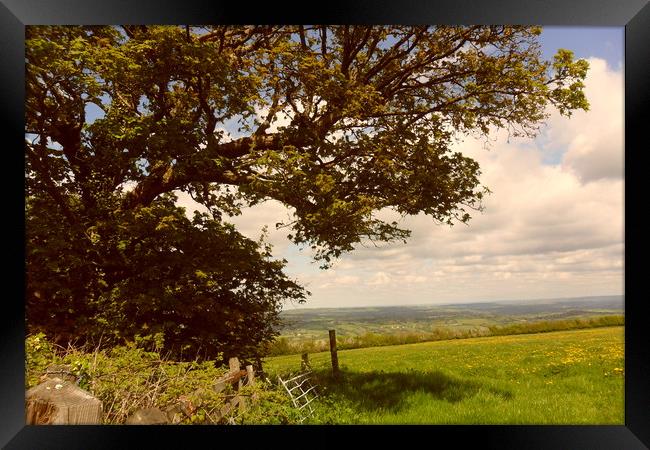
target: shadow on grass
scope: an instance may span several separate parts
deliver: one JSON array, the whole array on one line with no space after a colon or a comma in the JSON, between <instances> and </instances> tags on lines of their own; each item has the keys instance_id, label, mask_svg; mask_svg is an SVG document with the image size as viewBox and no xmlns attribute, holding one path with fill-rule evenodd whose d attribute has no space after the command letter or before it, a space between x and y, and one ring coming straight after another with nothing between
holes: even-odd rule
<instances>
[{"instance_id":1,"label":"shadow on grass","mask_svg":"<svg viewBox=\"0 0 650 450\"><path fill-rule=\"evenodd\" d=\"M437 399L452 403L456 403L475 395L481 390L489 392L505 400L510 400L514 395L509 391L497 389L480 383L458 379L445 374L439 371L423 372L413 370L406 372L391 372L377 371L360 373L346 371L342 371L339 378L335 379L329 371L319 371L314 373L314 381L321 386L322 394L329 397L344 399L353 403L357 407L370 411L379 409L383 410L396 411L403 408L409 395L415 393L422 393L427 394Z\"/></svg>"}]
</instances>

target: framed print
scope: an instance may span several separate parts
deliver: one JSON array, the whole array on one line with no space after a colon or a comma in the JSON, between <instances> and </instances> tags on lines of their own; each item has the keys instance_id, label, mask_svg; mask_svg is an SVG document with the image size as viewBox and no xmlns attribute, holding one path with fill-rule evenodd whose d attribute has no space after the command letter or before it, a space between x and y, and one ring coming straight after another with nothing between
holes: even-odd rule
<instances>
[{"instance_id":1,"label":"framed print","mask_svg":"<svg viewBox=\"0 0 650 450\"><path fill-rule=\"evenodd\" d=\"M649 445L647 376L650 358L639 275L643 233L640 225L643 112L648 103L650 6L643 0L526 4L511 1L333 2L311 11L285 4L251 6L222 2L155 3L4 0L0 10L3 61L1 99L8 159L5 204L11 235L2 340L3 371L0 442L7 448L116 448L169 447L230 439L245 446L249 437L308 443L314 434L354 430L352 436L416 438L500 448L645 448ZM59 419L51 390L65 390L87 406L70 406ZM105 393L130 386L151 400L128 404ZM199 395L204 378L217 379L218 408ZM107 364L102 387L91 383L98 359ZM103 392L104 409L87 399L88 392ZM320 397L328 412L316 413L308 404ZM54 360L43 359L53 346L67 350ZM295 366L312 376L307 381L286 368ZM432 230L421 217L441 225L462 225ZM273 392L262 391L271 378L280 380ZM284 319L301 322L292 329L280 326ZM285 393L285 406L268 406ZM107 426L120 424L154 424L149 427ZM175 398L164 410L164 394Z\"/></svg>"}]
</instances>

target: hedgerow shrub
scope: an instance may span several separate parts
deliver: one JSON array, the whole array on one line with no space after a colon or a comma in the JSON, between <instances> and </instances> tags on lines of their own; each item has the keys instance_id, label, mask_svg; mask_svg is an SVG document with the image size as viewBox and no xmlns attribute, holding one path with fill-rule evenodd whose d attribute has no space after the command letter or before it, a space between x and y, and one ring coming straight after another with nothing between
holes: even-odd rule
<instances>
[{"instance_id":1,"label":"hedgerow shrub","mask_svg":"<svg viewBox=\"0 0 650 450\"><path fill-rule=\"evenodd\" d=\"M216 423L216 414L224 405L226 399L234 394L230 388L217 393L212 389L214 382L228 371L226 367L218 366L212 361L179 362L168 359L159 352L163 347L160 335L137 337L135 342L109 349L95 350L71 347L63 348L53 345L43 333L26 337L26 389L37 385L46 368L53 364L64 364L70 367L80 386L103 402L103 424L123 424L128 416L140 408L157 407L163 410L183 400L187 414L180 415L182 424ZM236 423L284 424L297 423L297 412L293 409L289 398L283 391L262 379L257 379L255 386L245 386L238 394L250 400L255 397L256 403L248 401L246 410L235 410L230 418Z\"/></svg>"},{"instance_id":2,"label":"hedgerow shrub","mask_svg":"<svg viewBox=\"0 0 650 450\"><path fill-rule=\"evenodd\" d=\"M624 316L616 315L604 316L588 318L583 318L556 320L551 320L535 322L530 322L501 326L489 326L491 335L500 335L523 334L558 331L574 329L589 328L609 326L617 326L624 325Z\"/></svg>"}]
</instances>

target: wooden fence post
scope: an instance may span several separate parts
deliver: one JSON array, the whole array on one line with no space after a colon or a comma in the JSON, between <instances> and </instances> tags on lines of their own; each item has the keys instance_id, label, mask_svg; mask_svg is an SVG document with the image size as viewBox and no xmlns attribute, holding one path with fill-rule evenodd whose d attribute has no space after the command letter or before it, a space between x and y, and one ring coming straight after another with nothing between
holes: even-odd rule
<instances>
[{"instance_id":1,"label":"wooden fence post","mask_svg":"<svg viewBox=\"0 0 650 450\"><path fill-rule=\"evenodd\" d=\"M247 385L252 386L255 384L254 371L253 367L252 365L248 365L246 366L247 378Z\"/></svg>"},{"instance_id":2,"label":"wooden fence post","mask_svg":"<svg viewBox=\"0 0 650 450\"><path fill-rule=\"evenodd\" d=\"M309 358L308 353L302 353L301 358L301 369L302 371L311 370L311 365L309 361Z\"/></svg>"},{"instance_id":3,"label":"wooden fence post","mask_svg":"<svg viewBox=\"0 0 650 450\"><path fill-rule=\"evenodd\" d=\"M338 378L339 375L339 369L337 352L336 341L336 331L334 329L330 330L329 329L330 348L332 367L333 375Z\"/></svg>"},{"instance_id":4,"label":"wooden fence post","mask_svg":"<svg viewBox=\"0 0 650 450\"><path fill-rule=\"evenodd\" d=\"M231 357L233 358L229 358L229 368L231 372L235 372L240 370L240 363L237 357Z\"/></svg>"},{"instance_id":5,"label":"wooden fence post","mask_svg":"<svg viewBox=\"0 0 650 450\"><path fill-rule=\"evenodd\" d=\"M229 359L229 366L230 372L238 372L241 370L240 365L240 363L237 357L234 357ZM242 384L241 377L238 381L237 386L237 390L241 389Z\"/></svg>"}]
</instances>

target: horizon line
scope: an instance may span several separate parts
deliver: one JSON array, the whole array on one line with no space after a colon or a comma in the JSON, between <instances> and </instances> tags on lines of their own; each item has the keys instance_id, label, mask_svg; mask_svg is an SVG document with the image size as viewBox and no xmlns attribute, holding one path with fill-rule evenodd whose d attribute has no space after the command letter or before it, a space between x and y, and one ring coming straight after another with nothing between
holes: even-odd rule
<instances>
[{"instance_id":1,"label":"horizon line","mask_svg":"<svg viewBox=\"0 0 650 450\"><path fill-rule=\"evenodd\" d=\"M517 299L485 300L473 300L461 301L457 303L448 303L450 302L436 303L398 304L370 305L352 306L317 306L293 305L292 310L305 309L352 309L367 308L402 307L433 306L451 306L472 304L479 303L505 303L520 302L524 301L528 302L556 300L574 300L590 298L615 297L625 297L624 293L620 294L585 295L581 296L561 297L529 298L531 299ZM282 312L288 311L283 307Z\"/></svg>"}]
</instances>

